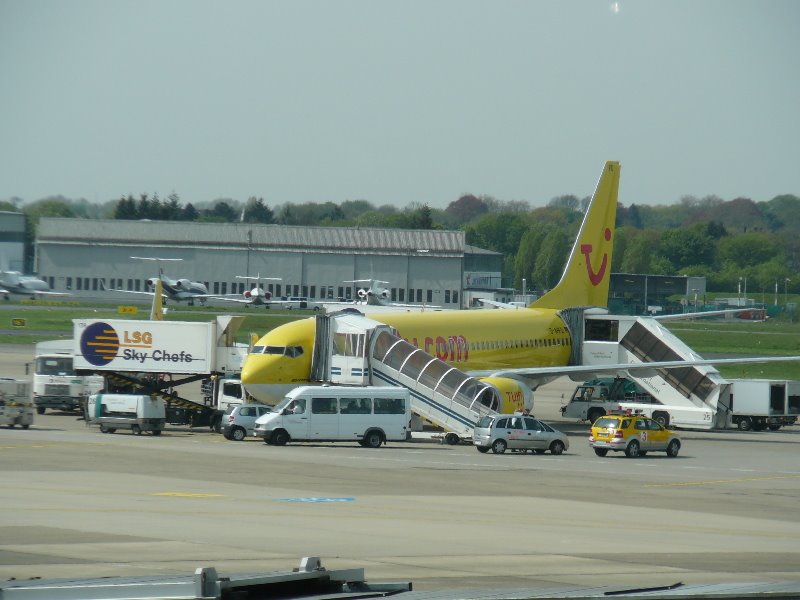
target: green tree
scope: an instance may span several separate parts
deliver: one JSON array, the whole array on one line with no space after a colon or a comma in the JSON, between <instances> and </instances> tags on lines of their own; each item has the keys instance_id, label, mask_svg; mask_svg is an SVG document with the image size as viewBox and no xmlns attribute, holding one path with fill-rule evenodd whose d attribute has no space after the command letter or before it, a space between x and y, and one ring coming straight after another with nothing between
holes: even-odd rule
<instances>
[{"instance_id":1,"label":"green tree","mask_svg":"<svg viewBox=\"0 0 800 600\"><path fill-rule=\"evenodd\" d=\"M568 241L564 232L560 229L553 228L546 235L542 242L539 253L536 258L533 275L534 280L537 286L544 290L552 288L560 279L569 252Z\"/></svg>"},{"instance_id":2,"label":"green tree","mask_svg":"<svg viewBox=\"0 0 800 600\"><path fill-rule=\"evenodd\" d=\"M244 213L244 222L251 223L258 223L269 224L273 222L274 216L273 212L264 202L263 198L250 197L246 205Z\"/></svg>"}]
</instances>

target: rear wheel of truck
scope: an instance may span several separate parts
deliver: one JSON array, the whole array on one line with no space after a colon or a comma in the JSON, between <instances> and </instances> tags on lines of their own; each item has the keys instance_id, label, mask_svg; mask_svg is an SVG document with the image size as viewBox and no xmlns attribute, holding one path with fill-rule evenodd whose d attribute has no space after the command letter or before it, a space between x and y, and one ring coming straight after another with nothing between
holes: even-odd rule
<instances>
[{"instance_id":1,"label":"rear wheel of truck","mask_svg":"<svg viewBox=\"0 0 800 600\"><path fill-rule=\"evenodd\" d=\"M37 406L36 409L37 413L41 415L45 413L46 408L41 406Z\"/></svg>"},{"instance_id":2,"label":"rear wheel of truck","mask_svg":"<svg viewBox=\"0 0 800 600\"><path fill-rule=\"evenodd\" d=\"M595 408L588 411L587 418L590 424L593 424L596 420L605 415L605 410L599 408Z\"/></svg>"},{"instance_id":3,"label":"rear wheel of truck","mask_svg":"<svg viewBox=\"0 0 800 600\"><path fill-rule=\"evenodd\" d=\"M156 436L160 436L162 432L162 430L158 429L152 431L152 435Z\"/></svg>"},{"instance_id":4,"label":"rear wheel of truck","mask_svg":"<svg viewBox=\"0 0 800 600\"><path fill-rule=\"evenodd\" d=\"M750 430L752 427L752 421L750 417L741 417L738 422L738 426L739 430L746 431Z\"/></svg>"},{"instance_id":5,"label":"rear wheel of truck","mask_svg":"<svg viewBox=\"0 0 800 600\"><path fill-rule=\"evenodd\" d=\"M141 435L142 431L141 432L141 427L137 424L135 424L131 426L131 430L132 434L137 435Z\"/></svg>"}]
</instances>

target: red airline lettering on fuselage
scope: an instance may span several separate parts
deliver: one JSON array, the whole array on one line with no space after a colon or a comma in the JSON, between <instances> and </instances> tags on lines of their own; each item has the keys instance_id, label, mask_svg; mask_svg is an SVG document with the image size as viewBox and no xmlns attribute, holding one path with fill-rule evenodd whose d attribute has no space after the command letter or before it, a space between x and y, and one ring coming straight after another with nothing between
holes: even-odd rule
<instances>
[{"instance_id":1,"label":"red airline lettering on fuselage","mask_svg":"<svg viewBox=\"0 0 800 600\"><path fill-rule=\"evenodd\" d=\"M432 337L425 337L421 347L418 338L406 339L406 341L418 348L422 348L427 353L435 356L439 359L446 362L466 362L469 357L469 344L466 338L461 335L454 335L447 338L442 336Z\"/></svg>"},{"instance_id":2,"label":"red airline lettering on fuselage","mask_svg":"<svg viewBox=\"0 0 800 600\"><path fill-rule=\"evenodd\" d=\"M599 270L596 273L591 263L591 254L593 250L593 244L581 244L581 252L584 256L586 260L587 274L593 286L596 286L600 284L604 278L608 263L608 254L604 252ZM604 236L607 243L611 238L611 232L609 228L606 228L604 232Z\"/></svg>"}]
</instances>

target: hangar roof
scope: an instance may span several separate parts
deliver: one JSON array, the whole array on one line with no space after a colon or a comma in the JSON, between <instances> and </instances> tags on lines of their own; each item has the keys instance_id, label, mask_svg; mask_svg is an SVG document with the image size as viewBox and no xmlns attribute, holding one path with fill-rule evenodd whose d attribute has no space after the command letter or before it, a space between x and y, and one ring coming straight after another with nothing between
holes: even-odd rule
<instances>
[{"instance_id":1,"label":"hangar roof","mask_svg":"<svg viewBox=\"0 0 800 600\"><path fill-rule=\"evenodd\" d=\"M197 223L191 222L106 220L45 217L41 219L37 231L37 243L91 245L116 245L200 247L256 247L280 250L351 250L393 252L429 252L437 254L463 255L465 248L465 234L461 231L391 229L346 227L320 227L273 225L241 223Z\"/></svg>"}]
</instances>

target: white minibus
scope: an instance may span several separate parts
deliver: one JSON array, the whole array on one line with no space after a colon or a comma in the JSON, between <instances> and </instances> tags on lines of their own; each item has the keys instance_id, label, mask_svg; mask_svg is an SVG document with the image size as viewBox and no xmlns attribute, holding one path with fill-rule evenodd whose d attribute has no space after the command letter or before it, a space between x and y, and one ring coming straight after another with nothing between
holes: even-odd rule
<instances>
[{"instance_id":1,"label":"white minibus","mask_svg":"<svg viewBox=\"0 0 800 600\"><path fill-rule=\"evenodd\" d=\"M291 441L356 441L364 447L377 448L388 441L407 441L411 435L410 393L406 388L394 387L300 386L290 391L284 399L270 412L256 419L254 435L263 438L266 443L281 446Z\"/></svg>"}]
</instances>

